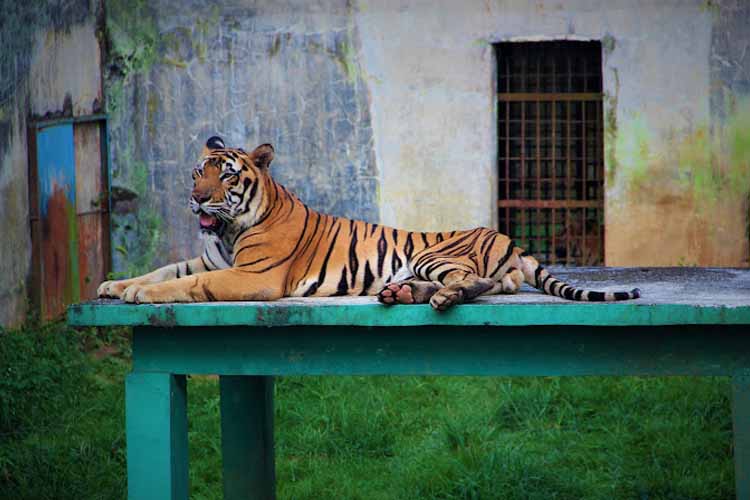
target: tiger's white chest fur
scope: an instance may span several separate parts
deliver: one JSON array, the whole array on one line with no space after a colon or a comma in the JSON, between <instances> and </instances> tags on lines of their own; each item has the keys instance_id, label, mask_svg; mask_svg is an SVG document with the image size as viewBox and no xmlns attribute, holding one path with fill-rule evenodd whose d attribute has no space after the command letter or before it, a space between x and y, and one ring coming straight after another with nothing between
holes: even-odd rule
<instances>
[{"instance_id":1,"label":"tiger's white chest fur","mask_svg":"<svg viewBox=\"0 0 750 500\"><path fill-rule=\"evenodd\" d=\"M208 231L201 231L200 235L204 248L202 256L205 264L211 270L226 269L232 267L233 260L231 248L230 250L224 241L219 236L212 232Z\"/></svg>"}]
</instances>

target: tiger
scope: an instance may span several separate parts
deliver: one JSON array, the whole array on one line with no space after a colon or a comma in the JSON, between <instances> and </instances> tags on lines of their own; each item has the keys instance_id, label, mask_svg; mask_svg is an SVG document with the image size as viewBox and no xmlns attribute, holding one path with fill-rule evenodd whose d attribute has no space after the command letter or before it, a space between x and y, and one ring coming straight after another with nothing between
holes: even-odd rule
<instances>
[{"instance_id":1,"label":"tiger","mask_svg":"<svg viewBox=\"0 0 750 500\"><path fill-rule=\"evenodd\" d=\"M117 298L129 303L203 302L208 301L270 301L286 297L374 296L384 305L429 303L435 310L441 311L483 295L514 294L526 283L549 295L575 301L619 301L639 298L642 294L637 287L628 292L597 292L574 287L554 277L532 256L507 236L489 228L435 232L406 231L378 224L324 214L312 209L288 189L273 179L269 168L276 152L271 144L262 144L249 153L240 148L228 148L221 137L213 136L206 141L199 162L192 171L193 187L188 204L197 218L204 249L199 257L165 266L136 278L103 282L96 291L100 297Z\"/></svg>"}]
</instances>

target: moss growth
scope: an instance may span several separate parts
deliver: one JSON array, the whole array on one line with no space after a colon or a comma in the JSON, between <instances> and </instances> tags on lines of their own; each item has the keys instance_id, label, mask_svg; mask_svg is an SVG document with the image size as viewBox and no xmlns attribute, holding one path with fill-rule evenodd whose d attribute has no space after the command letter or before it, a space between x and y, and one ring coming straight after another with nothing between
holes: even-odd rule
<instances>
[{"instance_id":1,"label":"moss growth","mask_svg":"<svg viewBox=\"0 0 750 500\"><path fill-rule=\"evenodd\" d=\"M155 20L146 0L115 0L107 3L105 26L107 45L107 59L105 81L105 97L106 109L113 123L118 124L121 110L124 106L124 87L135 75L146 72L156 60L157 54L158 32Z\"/></svg>"},{"instance_id":2,"label":"moss growth","mask_svg":"<svg viewBox=\"0 0 750 500\"><path fill-rule=\"evenodd\" d=\"M279 33L275 33L271 46L269 50L269 56L270 58L274 58L278 53L280 49L281 41L281 37Z\"/></svg>"},{"instance_id":3,"label":"moss growth","mask_svg":"<svg viewBox=\"0 0 750 500\"><path fill-rule=\"evenodd\" d=\"M147 124L149 133L152 137L156 135L155 124L156 113L157 113L159 101L156 91L150 91L147 101Z\"/></svg>"},{"instance_id":4,"label":"moss growth","mask_svg":"<svg viewBox=\"0 0 750 500\"><path fill-rule=\"evenodd\" d=\"M700 5L700 9L711 14L715 16L719 15L721 11L721 5L719 0L704 0Z\"/></svg>"},{"instance_id":5,"label":"moss growth","mask_svg":"<svg viewBox=\"0 0 750 500\"><path fill-rule=\"evenodd\" d=\"M126 90L136 75L148 72L152 65L158 62L160 38L155 17L147 0L115 0L107 2L106 18L107 54L107 73L105 77L106 108L110 115L110 126L113 131L130 127ZM118 146L113 142L117 160L112 171L112 177L118 185L127 186L138 195L139 203L137 214L113 215L113 228L123 228L118 231L119 241L114 242L115 251L125 256L127 263L125 272L116 273L114 277L132 276L148 271L152 266L161 242L161 220L157 212L144 204L148 189L148 169L144 162L135 160L135 148L131 134L124 133L125 143ZM156 134L154 119L158 108L158 95L151 93L147 102L147 121L150 134Z\"/></svg>"},{"instance_id":6,"label":"moss growth","mask_svg":"<svg viewBox=\"0 0 750 500\"><path fill-rule=\"evenodd\" d=\"M208 46L206 41L211 33L215 31L220 21L220 12L218 6L213 6L211 13L208 17L196 20L195 29L193 30L192 43L193 52L201 64L205 63L207 59Z\"/></svg>"},{"instance_id":7,"label":"moss growth","mask_svg":"<svg viewBox=\"0 0 750 500\"><path fill-rule=\"evenodd\" d=\"M680 141L677 148L677 153L683 180L689 183L696 200L709 207L721 198L727 196L745 199L750 196L750 100L743 100L729 115L725 123L715 128L712 135L707 126L700 127Z\"/></svg>"},{"instance_id":8,"label":"moss growth","mask_svg":"<svg viewBox=\"0 0 750 500\"><path fill-rule=\"evenodd\" d=\"M336 60L342 67L350 83L354 83L359 79L360 75L359 66L356 58L356 54L352 46L348 42L343 42L337 45L335 55Z\"/></svg>"},{"instance_id":9,"label":"moss growth","mask_svg":"<svg viewBox=\"0 0 750 500\"><path fill-rule=\"evenodd\" d=\"M632 119L622 124L619 133L616 138L617 163L619 168L618 176L624 177L630 189L639 190L647 185L649 177L649 166L652 161L652 155L649 140L651 132L644 118L640 115L635 115Z\"/></svg>"},{"instance_id":10,"label":"moss growth","mask_svg":"<svg viewBox=\"0 0 750 500\"><path fill-rule=\"evenodd\" d=\"M140 204L137 213L121 215L113 214L113 221L116 226L124 229L119 234L119 238L114 247L117 252L122 255L126 263L125 267L121 272L112 274L113 279L140 275L152 270L162 243L162 219L158 212L150 206ZM145 200L148 189L149 172L145 162L133 161L128 158L127 178L125 184L131 186L139 200Z\"/></svg>"},{"instance_id":11,"label":"moss growth","mask_svg":"<svg viewBox=\"0 0 750 500\"><path fill-rule=\"evenodd\" d=\"M159 37L155 19L146 0L114 0L107 2L106 21L106 29L109 48L108 57L109 61L124 78L137 73L146 72L156 60L157 54L157 45Z\"/></svg>"},{"instance_id":12,"label":"moss growth","mask_svg":"<svg viewBox=\"0 0 750 500\"><path fill-rule=\"evenodd\" d=\"M616 145L618 134L617 112L619 92L620 86L618 68L611 68L615 84L615 94L606 93L604 97L604 103L606 107L605 126L604 134L606 139L604 145L605 151L607 180L610 185L613 182L617 171L617 156Z\"/></svg>"},{"instance_id":13,"label":"moss growth","mask_svg":"<svg viewBox=\"0 0 750 500\"><path fill-rule=\"evenodd\" d=\"M618 167L617 182L622 182L631 190L640 190L655 173L654 167L660 166L676 174L668 176L678 182L682 190L690 192L698 208L709 208L722 197L750 197L750 107L743 112L730 114L725 124L714 128L713 134L708 125L701 125L686 133L672 132L672 137L661 153L654 153L652 138L654 134L642 115L636 115L627 120L620 120L619 126L606 126L606 138L609 143L608 163Z\"/></svg>"},{"instance_id":14,"label":"moss growth","mask_svg":"<svg viewBox=\"0 0 750 500\"><path fill-rule=\"evenodd\" d=\"M702 238L714 240L709 248L715 248L722 239L735 238L729 245L739 249L748 247L741 235L750 236L750 218L747 210L750 205L750 101L744 99L732 108L726 119L712 125L700 124L687 131L673 129L666 137L658 138L643 116L637 115L626 119L620 118L616 128L608 126L606 140L610 142L607 157L610 167L616 166L617 172L608 172L608 179L616 181L608 187L620 192L627 191L633 200L643 200L661 206L661 210L680 207L682 219L701 226L696 231ZM693 255L682 259L679 265L705 264L711 250L701 250L704 256ZM732 258L733 265L739 265L741 261Z\"/></svg>"},{"instance_id":15,"label":"moss growth","mask_svg":"<svg viewBox=\"0 0 750 500\"><path fill-rule=\"evenodd\" d=\"M609 56L614 50L616 46L616 41L614 37L608 34L607 34L601 39L602 47L604 52L605 58Z\"/></svg>"},{"instance_id":16,"label":"moss growth","mask_svg":"<svg viewBox=\"0 0 750 500\"><path fill-rule=\"evenodd\" d=\"M184 61L168 56L164 56L161 61L165 64L173 66L178 68L183 69L187 68L188 64Z\"/></svg>"}]
</instances>

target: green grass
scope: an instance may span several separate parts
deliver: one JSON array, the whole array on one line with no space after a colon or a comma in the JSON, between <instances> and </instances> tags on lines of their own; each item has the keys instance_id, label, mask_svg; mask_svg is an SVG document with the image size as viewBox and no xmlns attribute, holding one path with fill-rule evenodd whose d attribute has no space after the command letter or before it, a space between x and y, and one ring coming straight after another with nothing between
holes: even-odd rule
<instances>
[{"instance_id":1,"label":"green grass","mask_svg":"<svg viewBox=\"0 0 750 500\"><path fill-rule=\"evenodd\" d=\"M733 499L731 424L728 379L715 378L549 378L387 377L284 377L276 380L276 456L279 499ZM0 497L14 499L114 499L125 497L125 462L123 378L129 367L128 332L121 330L87 330L77 333L60 324L0 333ZM221 499L221 484L218 383L215 377L191 377L188 387L191 498Z\"/></svg>"},{"instance_id":2,"label":"green grass","mask_svg":"<svg viewBox=\"0 0 750 500\"><path fill-rule=\"evenodd\" d=\"M14 331L0 331L0 499L97 499L108 500L123 497L125 486L124 390L121 380L129 364L128 332L115 330L74 332L57 323L41 327L32 327ZM118 355L109 355L98 361L93 359L112 352Z\"/></svg>"}]
</instances>

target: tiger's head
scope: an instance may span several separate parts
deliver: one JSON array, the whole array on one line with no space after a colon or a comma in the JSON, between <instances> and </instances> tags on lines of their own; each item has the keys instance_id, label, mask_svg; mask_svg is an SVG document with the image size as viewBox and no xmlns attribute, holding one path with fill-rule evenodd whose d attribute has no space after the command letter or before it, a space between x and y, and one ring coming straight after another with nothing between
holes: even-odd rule
<instances>
[{"instance_id":1,"label":"tiger's head","mask_svg":"<svg viewBox=\"0 0 750 500\"><path fill-rule=\"evenodd\" d=\"M220 137L214 136L209 138L203 149L201 159L192 174L194 184L190 200L190 209L199 216L201 230L221 234L231 225L236 223L241 219L248 225L252 225L260 207L264 188L264 179L267 175L270 164L274 157L274 148L269 144L263 144L250 153L238 148L227 148Z\"/></svg>"}]
</instances>

